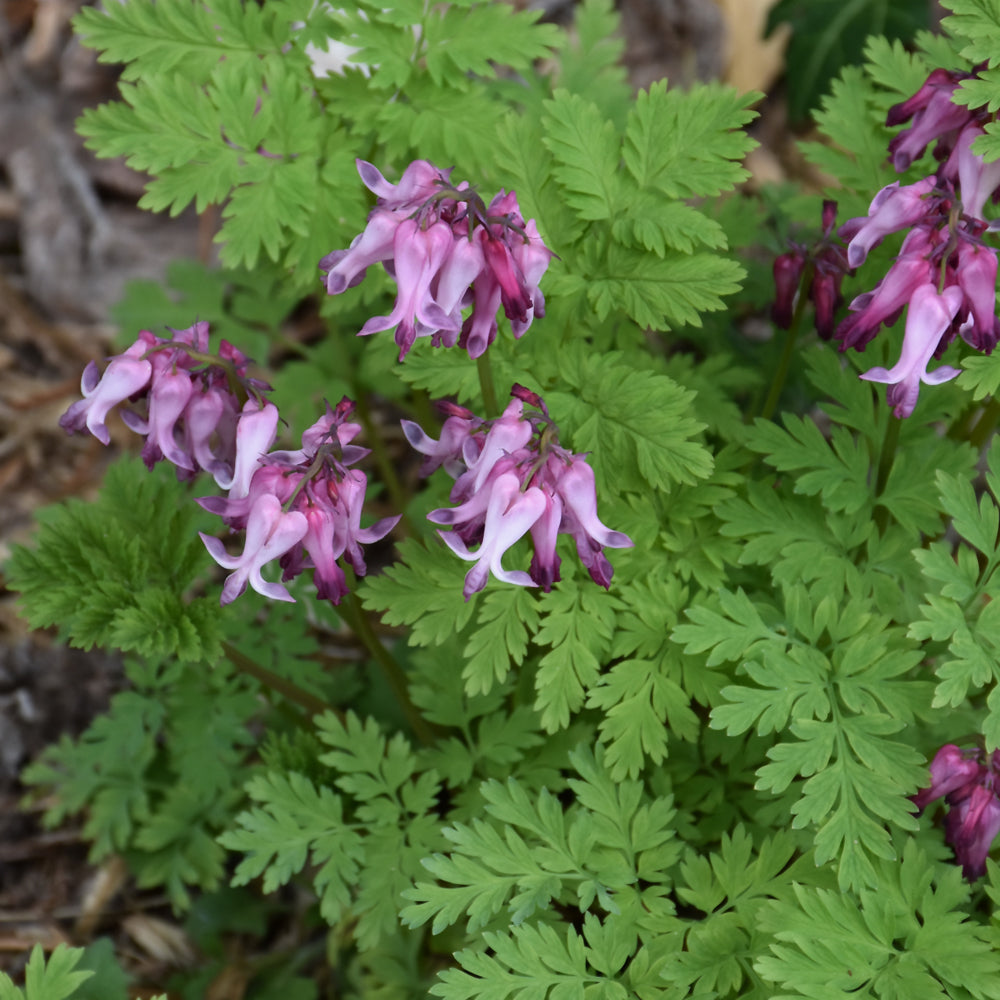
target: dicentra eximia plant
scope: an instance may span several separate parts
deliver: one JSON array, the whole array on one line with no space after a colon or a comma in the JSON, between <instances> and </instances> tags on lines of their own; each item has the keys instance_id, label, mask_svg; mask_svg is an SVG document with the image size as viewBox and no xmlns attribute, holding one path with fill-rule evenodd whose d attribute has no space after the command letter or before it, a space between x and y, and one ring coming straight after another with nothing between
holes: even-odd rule
<instances>
[{"instance_id":1,"label":"dicentra eximia plant","mask_svg":"<svg viewBox=\"0 0 1000 1000\"><path fill-rule=\"evenodd\" d=\"M124 67L121 100L85 113L79 128L99 156L121 155L151 176L143 204L154 211L221 204L220 272L190 270L169 296L143 290L145 312L106 363L90 365L62 425L109 443L118 418L143 438L142 460L114 463L98 497L45 510L34 548L18 548L5 570L33 627L57 626L65 642L124 651L128 686L82 737L51 748L24 776L45 798L51 823L82 810L94 859L121 853L141 886L163 887L176 909L224 915L293 899L315 910L294 926L327 928L324 949L276 955L252 986L318 996L314 955L336 966L337 995L502 1000L541 998L1000 997L1000 867L989 857L1000 825L1000 469L996 285L1000 125L999 13L971 0L948 0L944 36L923 35L916 53L873 37L864 69L846 67L816 117L827 140L804 151L834 184L822 194L740 193L753 100L716 84L629 90L609 2L585 0L569 33L501 3L318 6L304 0L128 0L79 15L80 39ZM79 984L72 954L61 952L31 974L63 998ZM206 982L223 971L219 937L247 925L220 915L205 936ZM319 75L312 60L334 38L354 52L335 74ZM770 305L781 339L746 338ZM288 319L313 310L309 336L293 337ZM270 370L264 383L244 351Z\"/></svg>"}]
</instances>

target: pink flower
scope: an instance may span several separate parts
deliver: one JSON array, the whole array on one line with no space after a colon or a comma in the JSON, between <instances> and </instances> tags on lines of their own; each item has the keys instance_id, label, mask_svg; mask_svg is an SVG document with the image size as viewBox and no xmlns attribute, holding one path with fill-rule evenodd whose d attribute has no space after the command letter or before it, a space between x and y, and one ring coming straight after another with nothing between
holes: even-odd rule
<instances>
[{"instance_id":1,"label":"pink flower","mask_svg":"<svg viewBox=\"0 0 1000 1000\"><path fill-rule=\"evenodd\" d=\"M176 426L192 398L193 386L190 374L182 369L156 371L148 397L149 403L148 430L142 453L143 460L149 470L164 457L179 469L196 472L193 457L186 452Z\"/></svg>"},{"instance_id":2,"label":"pink flower","mask_svg":"<svg viewBox=\"0 0 1000 1000\"><path fill-rule=\"evenodd\" d=\"M418 337L430 337L433 346L462 346L473 358L481 355L496 336L496 311L502 306L516 338L524 334L535 316L544 314L544 298L538 285L552 255L541 239L534 221L522 219L515 194L501 191L488 206L468 183L452 184L447 174L426 161L411 162L397 185L389 183L372 164L360 160L356 162L363 181L379 198L364 230L346 250L335 250L319 261L328 294L338 294L360 281L371 264L381 262L397 282L398 295L391 313L366 321L358 335L366 335L395 327L401 361ZM463 311L471 306L471 313L463 319Z\"/></svg>"},{"instance_id":3,"label":"pink flower","mask_svg":"<svg viewBox=\"0 0 1000 1000\"><path fill-rule=\"evenodd\" d=\"M973 113L968 107L952 103L951 96L956 88L952 85L933 88L925 105L913 115L913 126L902 131L889 142L889 150L895 170L900 173L908 169L911 163L922 155L928 144L954 130L960 129L972 119Z\"/></svg>"},{"instance_id":4,"label":"pink flower","mask_svg":"<svg viewBox=\"0 0 1000 1000\"><path fill-rule=\"evenodd\" d=\"M971 147L974 141L985 133L981 127L971 124L963 128L948 159L939 171L940 176L957 182L961 197L963 212L972 219L984 219L984 207L1000 184L1000 160L986 164L982 157L972 152Z\"/></svg>"},{"instance_id":5,"label":"pink flower","mask_svg":"<svg viewBox=\"0 0 1000 1000\"><path fill-rule=\"evenodd\" d=\"M957 250L958 261L956 269L958 286L964 294L963 311L969 316L959 329L960 334L971 346L988 353L994 349L1000 335L1000 323L996 315L996 285L998 266L997 253L994 249L968 241L962 241Z\"/></svg>"},{"instance_id":6,"label":"pink flower","mask_svg":"<svg viewBox=\"0 0 1000 1000\"><path fill-rule=\"evenodd\" d=\"M393 211L413 212L443 190L450 187L449 176L452 170L442 171L426 160L417 160L410 163L405 170L398 185L394 185L385 179L379 170L371 163L358 159L356 163L359 174L364 184L379 197L379 205Z\"/></svg>"},{"instance_id":7,"label":"pink flower","mask_svg":"<svg viewBox=\"0 0 1000 1000\"><path fill-rule=\"evenodd\" d=\"M110 440L104 423L111 406L122 406L122 421L132 430L146 438L141 454L148 467L165 458L177 468L179 478L192 478L200 469L208 472L228 489L235 474L242 413L255 413L264 406L264 395L270 387L246 374L249 358L223 340L218 355L209 354L209 325L205 322L198 322L166 339L143 330L134 344L121 355L112 358L102 377L93 363L85 369L82 385L85 398L71 406L59 423L70 432L87 429L106 445Z\"/></svg>"},{"instance_id":8,"label":"pink flower","mask_svg":"<svg viewBox=\"0 0 1000 1000\"><path fill-rule=\"evenodd\" d=\"M274 442L279 416L277 407L271 403L262 405L255 400L248 400L244 406L236 430L235 457L231 476L216 476L217 486L228 491L231 498L239 498L247 495L252 477L255 473L261 459Z\"/></svg>"},{"instance_id":9,"label":"pink flower","mask_svg":"<svg viewBox=\"0 0 1000 1000\"><path fill-rule=\"evenodd\" d=\"M464 470L463 458L467 443L471 443L473 434L482 425L482 421L465 408L450 403L439 403L438 406L448 414L441 430L441 437L437 442L424 432L414 421L401 420L404 434L412 447L426 457L420 469L420 475L427 477L441 465L455 478ZM474 444L476 455L480 447Z\"/></svg>"},{"instance_id":10,"label":"pink flower","mask_svg":"<svg viewBox=\"0 0 1000 1000\"><path fill-rule=\"evenodd\" d=\"M886 276L873 291L864 293L855 298L849 307L852 313L838 325L835 335L842 342L841 349L853 348L861 350L873 339L882 324L892 326L919 286L932 281L933 269L929 261L919 257L901 256L892 266Z\"/></svg>"},{"instance_id":11,"label":"pink flower","mask_svg":"<svg viewBox=\"0 0 1000 1000\"><path fill-rule=\"evenodd\" d=\"M886 123L890 128L908 121L917 113L926 111L931 100L942 94L949 100L959 81L969 75L951 72L941 68L937 68L931 72L918 91L905 101L892 106L887 113Z\"/></svg>"},{"instance_id":12,"label":"pink flower","mask_svg":"<svg viewBox=\"0 0 1000 1000\"><path fill-rule=\"evenodd\" d=\"M105 445L110 444L110 436L105 423L111 409L146 389L152 373L152 364L142 357L148 348L147 343L140 338L122 354L112 358L102 376L95 362L91 362L85 367L81 381L81 389L84 399L74 403L60 419L59 423L68 433L81 432L85 429Z\"/></svg>"},{"instance_id":13,"label":"pink flower","mask_svg":"<svg viewBox=\"0 0 1000 1000\"><path fill-rule=\"evenodd\" d=\"M847 264L853 269L863 264L870 250L881 242L885 236L915 224L937 208L927 197L934 191L937 183L935 177L928 177L904 188L896 181L882 189L870 204L868 216L850 220L841 227L840 235L849 241L847 252Z\"/></svg>"},{"instance_id":14,"label":"pink flower","mask_svg":"<svg viewBox=\"0 0 1000 1000\"><path fill-rule=\"evenodd\" d=\"M934 285L929 283L917 288L910 301L901 356L891 370L880 367L873 368L861 375L862 379L889 384L887 400L898 418L909 417L915 407L921 382L930 385L940 384L958 375L960 370L944 364L932 372L927 372L927 366L962 302L962 292L953 285L939 295Z\"/></svg>"},{"instance_id":15,"label":"pink flower","mask_svg":"<svg viewBox=\"0 0 1000 1000\"><path fill-rule=\"evenodd\" d=\"M477 563L466 577L465 599L485 586L489 573L506 582L524 585L536 584L548 592L560 578L560 559L556 551L558 534L572 535L580 558L594 580L607 589L614 573L602 549L630 547L633 542L624 534L607 528L598 518L595 478L583 455L576 455L559 446L556 429L540 396L517 385L502 416L484 423L460 408L449 416L437 443L411 422L403 425L408 438L420 452L428 456L425 468L430 471L442 464L456 480L450 497L458 506L430 511L428 520L452 529L439 534L458 556ZM530 531L534 552L528 573L504 569L501 560L506 550ZM542 412L525 415L524 403Z\"/></svg>"},{"instance_id":16,"label":"pink flower","mask_svg":"<svg viewBox=\"0 0 1000 1000\"><path fill-rule=\"evenodd\" d=\"M563 515L562 530L573 536L581 560L596 583L606 588L610 585L612 570L603 553L603 547L616 548L631 547L632 542L625 534L608 528L598 519L595 480L593 471L582 456L574 456L565 470L555 478L554 488L563 502Z\"/></svg>"},{"instance_id":17,"label":"pink flower","mask_svg":"<svg viewBox=\"0 0 1000 1000\"><path fill-rule=\"evenodd\" d=\"M950 808L945 821L945 839L954 849L957 861L962 865L965 877L971 881L985 874L986 859L993 841L1000 830L1000 799L997 795L997 782L1000 775L1000 750L988 755L977 749L964 750L948 743L938 751L930 765L931 785L917 794L913 800L920 811L937 798L944 797Z\"/></svg>"},{"instance_id":18,"label":"pink flower","mask_svg":"<svg viewBox=\"0 0 1000 1000\"><path fill-rule=\"evenodd\" d=\"M946 839L954 849L957 860L961 863L965 877L971 881L985 874L987 857L993 841L1000 829L1000 802L993 790L982 785L976 785L968 796L950 809L946 821Z\"/></svg>"},{"instance_id":19,"label":"pink flower","mask_svg":"<svg viewBox=\"0 0 1000 1000\"><path fill-rule=\"evenodd\" d=\"M221 596L221 605L228 604L244 593L248 582L256 592L270 599L291 602L295 601L285 587L278 583L269 583L262 578L261 570L269 562L285 554L306 536L308 525L305 515L298 511L283 512L279 498L265 493L256 500L249 513L244 551L240 557L229 556L219 539L201 532L199 534L213 559L222 567L234 570L226 579Z\"/></svg>"},{"instance_id":20,"label":"pink flower","mask_svg":"<svg viewBox=\"0 0 1000 1000\"><path fill-rule=\"evenodd\" d=\"M477 553L471 553L463 541L454 533L438 532L446 543L461 559L477 563L466 576L463 594L466 600L485 586L489 573L502 582L529 587L534 582L528 573L521 571L509 571L504 569L501 562L503 554L526 533L544 512L546 499L539 488L530 488L522 494L518 477L510 472L498 477L493 483L488 498L482 542Z\"/></svg>"},{"instance_id":21,"label":"pink flower","mask_svg":"<svg viewBox=\"0 0 1000 1000\"><path fill-rule=\"evenodd\" d=\"M938 798L958 792L966 786L974 785L985 774L985 770L978 760L978 752L969 753L952 744L946 744L939 749L931 763L930 768L931 783L929 787L922 790L912 799L920 811Z\"/></svg>"},{"instance_id":22,"label":"pink flower","mask_svg":"<svg viewBox=\"0 0 1000 1000\"><path fill-rule=\"evenodd\" d=\"M319 266L326 274L325 282L327 293L331 295L338 294L359 283L364 277L369 266L392 259L395 233L401 221L391 213L376 209L370 216L365 230L355 238L348 250L333 251L321 260Z\"/></svg>"},{"instance_id":23,"label":"pink flower","mask_svg":"<svg viewBox=\"0 0 1000 1000\"><path fill-rule=\"evenodd\" d=\"M203 508L222 517L233 528L247 530L247 548L239 569L245 576L227 580L222 603L227 603L243 592L239 585L249 573L250 584L261 593L279 600L292 600L286 589L277 584L266 584L267 592L254 583L263 564L279 558L285 583L310 567L319 597L337 605L348 591L345 573L338 562L344 556L360 576L367 572L361 546L375 542L386 536L400 517L385 518L365 530L360 527L367 479L362 472L347 467L367 454L367 450L351 444L361 425L348 421L355 404L345 398L303 433L301 449L260 454L272 442L278 414L273 405L247 414L248 428L228 498L206 497L198 501ZM274 544L259 525L265 513L274 522L276 509L302 529L293 533L289 527ZM211 554L224 567L235 568L218 557L224 552L219 540L202 535Z\"/></svg>"},{"instance_id":24,"label":"pink flower","mask_svg":"<svg viewBox=\"0 0 1000 1000\"><path fill-rule=\"evenodd\" d=\"M400 361L405 357L418 335L430 335L444 330L458 331L458 323L433 300L430 291L431 283L438 275L453 247L453 236L450 228L444 223L435 223L425 230L412 220L406 219L397 226L393 242L395 275L399 290L393 311L388 316L370 318L359 331L359 337L397 326L395 340L400 349Z\"/></svg>"}]
</instances>

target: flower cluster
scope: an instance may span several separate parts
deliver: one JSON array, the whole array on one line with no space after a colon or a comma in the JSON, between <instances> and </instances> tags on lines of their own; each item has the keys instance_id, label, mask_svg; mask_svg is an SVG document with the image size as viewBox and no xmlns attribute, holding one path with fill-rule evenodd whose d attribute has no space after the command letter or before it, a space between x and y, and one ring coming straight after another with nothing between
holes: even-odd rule
<instances>
[{"instance_id":1,"label":"flower cluster","mask_svg":"<svg viewBox=\"0 0 1000 1000\"><path fill-rule=\"evenodd\" d=\"M547 592L560 578L560 559L556 552L557 535L564 533L573 536L579 557L596 583L608 588L613 572L602 548L624 548L633 544L626 534L607 528L598 518L594 475L584 455L569 452L558 444L557 430L540 396L516 384L512 390L513 399L499 418L485 422L463 408L445 403L446 417L439 440L432 439L414 422L402 421L404 432L411 445L426 457L421 473L426 475L442 465L456 481L450 496L456 507L435 509L427 518L452 530L438 534L461 559L476 563L466 576L463 592L466 600L485 586L489 573L505 582L523 586L539 585ZM528 572L503 568L503 554L529 531L535 550ZM524 413L525 402L538 409L538 413Z\"/></svg>"},{"instance_id":2,"label":"flower cluster","mask_svg":"<svg viewBox=\"0 0 1000 1000\"><path fill-rule=\"evenodd\" d=\"M141 457L149 468L164 458L173 464L181 478L192 478L201 470L209 472L222 489L231 489L236 481L247 477L259 452L253 451L262 437L272 441L278 418L277 409L265 399L270 386L247 375L248 357L224 340L217 355L209 354L209 323L200 321L184 331L172 331L173 338L161 338L142 330L134 343L121 354L111 358L103 374L95 362L87 364L80 383L83 399L71 405L59 422L68 433L89 432L106 446L111 439L105 422L113 407L130 404L119 412L130 429L146 438Z\"/></svg>"},{"instance_id":3,"label":"flower cluster","mask_svg":"<svg viewBox=\"0 0 1000 1000\"><path fill-rule=\"evenodd\" d=\"M538 284L553 254L543 243L534 220L523 221L515 194L502 191L487 205L466 181L454 186L445 172L422 159L412 162L395 185L388 182L374 165L358 159L357 166L363 183L379 197L363 232L356 237L348 250L335 250L319 261L328 294L338 294L362 281L368 267L380 261L397 282L398 294L391 314L370 318L358 333L363 336L395 327L401 361L418 337L430 336L434 346L460 346L474 358L481 356L497 336L497 310L502 306L517 339L525 333L534 318L544 315L544 299ZM463 321L463 310L471 306L471 313Z\"/></svg>"},{"instance_id":4,"label":"flower cluster","mask_svg":"<svg viewBox=\"0 0 1000 1000\"><path fill-rule=\"evenodd\" d=\"M337 604L347 591L346 576L336 561L344 555L359 575L366 573L360 546L383 538L399 519L390 517L365 530L359 526L367 483L364 473L348 468L369 452L350 443L361 428L347 420L355 404L345 399L303 434L301 450L267 453L275 441L279 410L264 398L269 386L247 375L248 358L223 340L218 355L209 354L209 325L201 321L165 340L144 330L126 351L110 359L103 375L92 361L81 379L84 399L72 404L59 423L69 432L89 432L107 445L110 439L105 420L113 407L128 404L121 412L125 424L147 438L141 454L148 467L163 459L174 464L181 479L207 470L229 497L202 497L198 502L209 511L221 515L232 529L247 531L243 555L230 557L220 539L200 535L216 563L233 571L225 582L220 603L227 604L245 591L248 582L258 593L276 600L293 600L284 585L264 581L260 569L273 559L279 559L285 582L311 565L319 596Z\"/></svg>"},{"instance_id":5,"label":"flower cluster","mask_svg":"<svg viewBox=\"0 0 1000 1000\"><path fill-rule=\"evenodd\" d=\"M989 227L982 213L1000 185L1000 162L986 164L970 148L983 131L986 108L972 109L951 102L963 75L936 69L916 94L889 110L887 124L896 125L912 120L912 124L893 139L889 148L895 169L902 172L933 142L941 165L936 173L908 186L892 183L875 195L867 216L849 220L838 231L847 242L847 264L854 269L863 264L870 250L890 234L909 228L900 252L884 278L871 291L856 297L849 307L853 314L840 323L835 333L843 349L863 350L883 325L892 325L908 306L902 353L893 368L874 367L860 377L887 384L887 401L900 419L913 413L921 384L939 384L956 376L960 370L946 365L929 372L927 366L958 335L975 349L990 352L1000 336L995 310L997 252L982 241Z\"/></svg>"},{"instance_id":6,"label":"flower cluster","mask_svg":"<svg viewBox=\"0 0 1000 1000\"><path fill-rule=\"evenodd\" d=\"M837 202L827 199L823 204L822 219L823 231L820 239L813 248L792 242L792 249L776 258L773 267L776 294L771 317L777 325L785 329L790 329L797 294L804 275L808 268L808 282L804 291L814 304L816 329L823 340L830 340L834 330L834 314L841 302L841 286L845 275L851 273L843 247L831 237L836 218Z\"/></svg>"},{"instance_id":7,"label":"flower cluster","mask_svg":"<svg viewBox=\"0 0 1000 1000\"><path fill-rule=\"evenodd\" d=\"M914 803L921 809L943 796L950 807L945 823L947 841L953 848L967 878L971 880L981 877L985 872L986 859L993 841L1000 829L1000 798L997 793L1000 779L1000 750L988 755L979 750L963 750L952 744L947 744L938 751L930 765L931 785L914 796Z\"/></svg>"},{"instance_id":8,"label":"flower cluster","mask_svg":"<svg viewBox=\"0 0 1000 1000\"><path fill-rule=\"evenodd\" d=\"M208 497L197 500L204 509L221 516L230 527L247 532L242 555L230 556L219 538L200 533L206 548L218 564L232 571L223 587L221 603L226 605L244 592L248 583L255 591L273 600L293 601L283 584L265 581L260 572L266 564L278 558L285 583L310 566L319 597L337 604L348 591L346 576L338 561L344 555L357 574L365 575L366 567L360 546L380 540L394 527L400 517L385 518L366 530L359 525L368 481L364 473L348 467L367 455L369 450L350 444L361 428L359 424L347 421L355 406L347 397L303 433L301 449L260 454L250 480L231 489L228 498Z\"/></svg>"}]
</instances>

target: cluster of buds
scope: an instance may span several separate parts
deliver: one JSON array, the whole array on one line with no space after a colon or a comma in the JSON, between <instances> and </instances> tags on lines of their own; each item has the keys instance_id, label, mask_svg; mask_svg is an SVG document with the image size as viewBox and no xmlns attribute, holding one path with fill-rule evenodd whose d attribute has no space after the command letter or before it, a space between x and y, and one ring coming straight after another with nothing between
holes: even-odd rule
<instances>
[{"instance_id":1,"label":"cluster of buds","mask_svg":"<svg viewBox=\"0 0 1000 1000\"><path fill-rule=\"evenodd\" d=\"M224 605L241 595L248 585L269 599L290 601L294 600L282 584L265 581L260 572L267 563L278 558L285 583L311 565L318 596L336 605L348 592L346 577L338 561L343 555L358 575L365 575L366 567L360 546L380 540L398 523L399 516L384 519L365 530L359 525L368 481L364 473L348 467L367 455L369 450L350 444L362 427L347 420L354 410L354 402L345 398L303 433L301 450L259 453L255 470L246 485L231 490L228 497L208 497L197 500L204 509L221 516L231 528L247 532L242 555L230 556L219 538L200 533L206 548L218 564L232 571L225 581L220 602Z\"/></svg>"},{"instance_id":2,"label":"cluster of buds","mask_svg":"<svg viewBox=\"0 0 1000 1000\"><path fill-rule=\"evenodd\" d=\"M426 457L421 471L425 476L441 466L456 480L450 496L456 507L435 509L427 516L431 522L451 528L438 534L461 559L475 563L465 578L463 594L467 600L486 585L489 574L509 584L541 587L547 592L560 578L560 559L556 552L557 535L564 533L573 537L580 558L595 582L607 588L614 573L602 548L625 548L633 544L626 534L607 528L598 518L594 475L583 454L573 454L558 444L557 429L539 395L515 384L512 390L513 399L499 418L486 422L454 404L440 404L447 415L439 441L431 438L414 422L403 421L404 432L411 445ZM503 554L529 531L535 551L528 572L503 568ZM525 414L525 402L539 411Z\"/></svg>"},{"instance_id":3,"label":"cluster of buds","mask_svg":"<svg viewBox=\"0 0 1000 1000\"><path fill-rule=\"evenodd\" d=\"M148 467L163 459L172 463L183 480L206 470L229 497L205 497L198 501L205 509L222 516L232 529L247 531L243 555L229 556L219 538L200 535L216 563L233 571L225 582L220 603L227 604L244 592L248 583L259 593L275 600L293 600L284 585L263 580L260 569L273 559L279 559L286 582L311 565L319 596L337 604L347 591L346 578L337 561L343 555L360 576L366 571L360 546L383 538L399 518L388 518L365 530L359 526L367 483L364 473L348 468L369 452L350 443L361 427L346 421L355 404L345 399L304 433L301 450L267 454L275 439L279 415L276 406L266 400L267 384L247 376L248 358L223 340L217 355L209 353L209 325L201 321L165 340L144 330L127 350L111 359L103 372L91 361L82 378L83 399L71 405L59 422L69 432L89 432L106 445L111 439L105 422L112 408L120 405L123 422L146 439L141 455Z\"/></svg>"},{"instance_id":4,"label":"cluster of buds","mask_svg":"<svg viewBox=\"0 0 1000 1000\"><path fill-rule=\"evenodd\" d=\"M986 860L993 841L1000 829L1000 798L997 793L1000 776L1000 750L987 755L982 750L965 750L948 743L938 751L930 765L931 785L914 796L915 803L921 811L930 803L943 797L950 807L945 823L947 841L952 847L966 877L971 881L985 874Z\"/></svg>"},{"instance_id":5,"label":"cluster of buds","mask_svg":"<svg viewBox=\"0 0 1000 1000\"><path fill-rule=\"evenodd\" d=\"M355 238L348 250L335 250L319 261L328 294L338 294L362 281L369 266L381 262L398 284L397 297L391 314L370 318L358 333L363 336L395 327L401 361L418 337L431 337L432 345L465 348L473 359L482 355L497 336L497 310L502 306L517 339L526 332L534 318L544 315L544 299L538 285L553 253L544 245L533 220L523 220L515 194L502 191L487 205L466 181L454 186L446 172L421 159L410 164L394 186L371 163L356 161L362 181L378 198L364 231ZM463 321L463 310L471 305L471 312Z\"/></svg>"},{"instance_id":6,"label":"cluster of buds","mask_svg":"<svg viewBox=\"0 0 1000 1000\"><path fill-rule=\"evenodd\" d=\"M791 326L797 296L805 273L809 274L802 290L814 304L816 330L824 340L830 340L834 330L834 315L842 300L841 287L845 275L851 273L843 247L832 236L836 218L837 202L825 199L822 211L822 236L812 248L792 241L790 250L776 258L773 267L776 295L772 310L772 319L779 326L787 330Z\"/></svg>"},{"instance_id":7,"label":"cluster of buds","mask_svg":"<svg viewBox=\"0 0 1000 1000\"><path fill-rule=\"evenodd\" d=\"M141 457L149 468L164 459L174 464L181 479L192 478L201 470L212 474L220 488L229 489L249 475L257 456L246 442L268 434L273 438L278 418L277 409L265 399L270 386L247 375L248 357L224 340L217 355L209 354L209 323L200 321L184 331L172 331L173 338L161 338L142 330L134 343L121 354L111 358L103 374L95 361L86 365L81 382L83 399L71 405L59 422L68 433L89 432L106 446L111 439L105 422L111 410L121 405L121 418L130 429L146 437Z\"/></svg>"},{"instance_id":8,"label":"cluster of buds","mask_svg":"<svg viewBox=\"0 0 1000 1000\"><path fill-rule=\"evenodd\" d=\"M887 400L898 418L910 416L916 404L920 384L939 384L956 376L960 370L946 365L929 372L927 365L958 336L975 349L990 352L1000 336L995 310L997 252L982 241L989 227L982 212L1000 185L1000 162L988 164L970 150L988 116L986 108L970 109L951 100L964 75L936 69L916 94L889 110L887 124L913 123L893 139L889 148L896 171L903 171L933 143L940 166L936 173L908 186L892 183L875 195L867 216L849 220L839 230L847 242L847 264L854 269L863 264L870 250L890 234L909 228L900 252L887 274L872 291L858 296L848 307L853 314L840 323L835 333L843 349L864 349L883 325L892 325L908 306L901 356L893 368L874 367L860 377L887 385Z\"/></svg>"}]
</instances>

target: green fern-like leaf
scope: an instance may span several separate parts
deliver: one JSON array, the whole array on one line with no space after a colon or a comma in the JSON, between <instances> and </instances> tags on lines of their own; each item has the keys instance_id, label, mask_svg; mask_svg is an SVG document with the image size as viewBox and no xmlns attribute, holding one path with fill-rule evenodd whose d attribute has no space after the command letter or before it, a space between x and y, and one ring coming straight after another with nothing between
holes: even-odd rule
<instances>
[{"instance_id":1,"label":"green fern-like leaf","mask_svg":"<svg viewBox=\"0 0 1000 1000\"><path fill-rule=\"evenodd\" d=\"M547 115L543 122L543 142L555 158L554 172L557 180L581 218L589 220L611 219L622 201L617 171L620 154L620 140L613 124L605 119L596 105L579 96L560 90L545 104Z\"/></svg>"},{"instance_id":2,"label":"green fern-like leaf","mask_svg":"<svg viewBox=\"0 0 1000 1000\"><path fill-rule=\"evenodd\" d=\"M760 913L761 924L777 939L770 946L770 953L757 959L753 967L766 980L807 998L829 996L831 990L848 993L869 992L878 981L877 993L884 996L968 996L987 999L1000 995L1000 962L984 928L969 920L963 908L969 892L957 868L935 868L911 840L907 842L899 861L879 862L877 876L880 889L861 889L855 898L830 889L795 886L795 898L768 903Z\"/></svg>"},{"instance_id":3,"label":"green fern-like leaf","mask_svg":"<svg viewBox=\"0 0 1000 1000\"><path fill-rule=\"evenodd\" d=\"M34 628L57 626L65 640L76 647L109 646L153 657L173 657L192 662L214 662L220 655L219 608L210 597L187 599L183 596L206 560L194 526L197 508L182 486L159 470L149 475L138 462L122 462L109 469L100 497L94 502L73 501L42 511L35 549L16 548L9 564L10 586L21 593L25 617Z\"/></svg>"},{"instance_id":4,"label":"green fern-like leaf","mask_svg":"<svg viewBox=\"0 0 1000 1000\"><path fill-rule=\"evenodd\" d=\"M76 969L84 955L84 948L71 948L59 943L46 960L41 944L35 944L25 970L25 990L19 989L5 973L0 972L0 1000L65 1000L73 995L81 985L93 976L93 971Z\"/></svg>"},{"instance_id":5,"label":"green fern-like leaf","mask_svg":"<svg viewBox=\"0 0 1000 1000\"><path fill-rule=\"evenodd\" d=\"M740 162L755 144L742 129L755 115L746 108L758 95L738 95L736 91L717 84L700 85L688 91L668 90L666 81L660 81L638 95L629 116L624 145L624 160L630 172L643 189L658 191L670 198L707 197L729 190L746 178L747 172Z\"/></svg>"}]
</instances>

